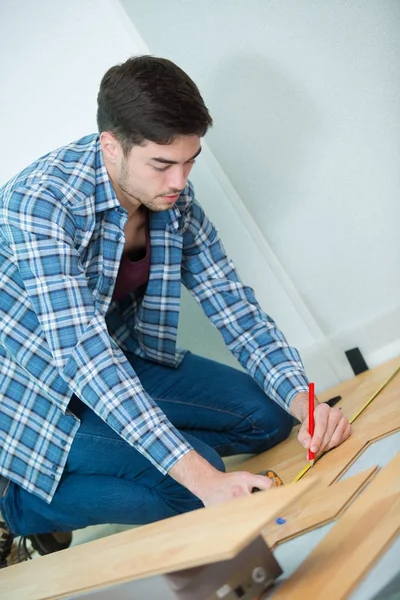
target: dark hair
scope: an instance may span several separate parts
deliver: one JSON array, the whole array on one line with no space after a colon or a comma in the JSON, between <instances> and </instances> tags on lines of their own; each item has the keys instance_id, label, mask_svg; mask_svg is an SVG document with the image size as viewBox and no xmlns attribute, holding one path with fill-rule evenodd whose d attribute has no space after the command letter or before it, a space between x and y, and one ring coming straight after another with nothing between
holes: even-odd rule
<instances>
[{"instance_id":1,"label":"dark hair","mask_svg":"<svg viewBox=\"0 0 400 600\"><path fill-rule=\"evenodd\" d=\"M98 104L97 121L99 132L106 131L112 132L121 144L126 155L134 145L142 145L146 140L162 144L168 144L178 135L193 135L204 136L208 129L212 124L212 119L196 85L182 69L167 59L144 55L137 57L132 57L125 62L109 69L102 79L97 99Z\"/></svg>"}]
</instances>

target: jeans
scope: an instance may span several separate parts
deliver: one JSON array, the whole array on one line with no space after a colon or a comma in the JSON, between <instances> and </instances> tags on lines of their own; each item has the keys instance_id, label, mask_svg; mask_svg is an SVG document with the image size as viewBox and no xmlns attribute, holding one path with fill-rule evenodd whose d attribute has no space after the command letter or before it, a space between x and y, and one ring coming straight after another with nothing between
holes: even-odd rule
<instances>
[{"instance_id":1,"label":"jeans","mask_svg":"<svg viewBox=\"0 0 400 600\"><path fill-rule=\"evenodd\" d=\"M72 530L96 524L112 523L119 524L145 524L202 507L201 501L185 488L168 475L162 475L152 464L111 429L88 407L73 396L69 406L81 421L81 426L75 437L61 481L50 504L12 482L0 502L0 511L12 532L19 535ZM213 361L188 353L177 369L162 366L129 354L127 356L148 394L157 402L169 419L182 433L196 451L219 470L225 470L221 457L241 453L258 453L266 450L289 436L294 419L264 394L248 374Z\"/></svg>"}]
</instances>

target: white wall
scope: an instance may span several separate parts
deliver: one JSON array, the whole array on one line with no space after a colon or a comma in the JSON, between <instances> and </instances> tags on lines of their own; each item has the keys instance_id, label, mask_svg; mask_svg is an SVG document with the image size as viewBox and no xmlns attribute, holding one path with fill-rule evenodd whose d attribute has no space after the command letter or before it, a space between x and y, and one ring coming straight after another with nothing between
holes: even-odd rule
<instances>
[{"instance_id":1,"label":"white wall","mask_svg":"<svg viewBox=\"0 0 400 600\"><path fill-rule=\"evenodd\" d=\"M34 3L9 0L2 0L0 30L0 53L8 59L1 62L0 71L3 93L0 97L1 130L6 143L0 165L0 183L4 181L36 157L95 129L96 96L100 79L106 69L132 55L150 51L133 25L144 20L149 28L148 12L150 7L154 31L159 31L160 38L170 40L170 48L162 53L155 35L149 45L153 53L171 54L170 49L179 47L178 37L184 40L185 28L179 24L183 7L199 7L196 3L177 5L175 0L169 0L168 5L173 14L175 24L167 36L168 20L162 4L155 0L136 9L143 17L131 22L117 0L72 0L68 3L58 0L38 0ZM219 154L218 160L207 145L195 169L193 177L199 198L220 231L226 247L246 282L255 288L263 308L274 317L292 344L300 349L310 377L316 380L319 390L351 375L350 370L339 349L341 344L332 344L325 334L331 332L317 311L310 311L304 287L294 285L295 278L282 268L283 257L279 244L272 248L260 214L254 214L254 207L261 208L259 191L245 197L238 194L237 175L247 176L247 167L253 168L255 131L249 130L248 139L240 139L241 167L236 169L235 177L227 176L227 161L238 148L236 130L224 128L223 113L217 115L218 99L225 104L223 92L215 78L214 62L206 60L208 52L195 48L197 29L194 29L192 46L186 48L193 61L193 68L174 57L198 82L216 118L216 128L209 138ZM236 365L218 335L202 315L199 308L183 294L180 344L199 353ZM374 352L384 346L388 355L397 349L386 345L386 328L379 341L380 345L372 344ZM327 276L325 267L316 287L318 293ZM299 260L308 249L301 246L294 253ZM199 55L205 58L197 78L196 71ZM319 259L315 255L308 268L312 271ZM285 118L283 113L276 123L277 132ZM225 144L218 148L219 135L225 136ZM215 14L210 14L208 25L212 30ZM262 149L273 157L269 144ZM253 94L248 97L257 104L259 97ZM283 206L280 217L289 218ZM219 95L211 99L215 85ZM248 132L244 122L243 136ZM353 346L353 338L345 341ZM291 99L294 111L297 102ZM200 19L203 12L199 11L196 17Z\"/></svg>"},{"instance_id":2,"label":"white wall","mask_svg":"<svg viewBox=\"0 0 400 600\"><path fill-rule=\"evenodd\" d=\"M124 60L129 56L149 51L117 0L72 0L66 3L61 0L38 0L34 3L3 0L0 24L0 55L8 58L0 63L0 76L4 92L0 96L1 131L6 142L0 165L0 183L4 182L16 172L45 152L95 130L96 95L101 77L108 67ZM265 240L246 229L246 222L252 226L252 220L206 145L194 175L199 195L212 219L217 222L226 241L227 249L233 256L249 284L256 287L265 309L276 318L293 344L302 347L312 346L315 341L315 326L306 309L301 317L275 273L280 267L277 261L273 268L264 256ZM196 304L184 293L180 331L180 344L202 354L232 364L237 364L225 347L219 335L203 316ZM315 375L322 382L337 382L337 376L329 361L321 360ZM238 205L239 212L232 205Z\"/></svg>"},{"instance_id":3,"label":"white wall","mask_svg":"<svg viewBox=\"0 0 400 600\"><path fill-rule=\"evenodd\" d=\"M343 350L359 345L371 365L400 352L400 246L398 232L400 221L400 173L399 169L400 99L400 3L396 0L382 0L378 2L337 0L325 3L308 0L269 2L262 0L151 0L120 0L153 53L169 57L189 72L198 84L215 119L215 127L206 138L211 150L315 319L328 342Z\"/></svg>"},{"instance_id":4,"label":"white wall","mask_svg":"<svg viewBox=\"0 0 400 600\"><path fill-rule=\"evenodd\" d=\"M148 52L146 46L131 24L117 1L109 0L36 0L32 3L21 0L1 0L0 15L0 79L1 83L0 106L0 120L3 144L0 165L0 186L14 174L41 155L55 148L96 130L96 97L101 78L107 69L135 53Z\"/></svg>"}]
</instances>

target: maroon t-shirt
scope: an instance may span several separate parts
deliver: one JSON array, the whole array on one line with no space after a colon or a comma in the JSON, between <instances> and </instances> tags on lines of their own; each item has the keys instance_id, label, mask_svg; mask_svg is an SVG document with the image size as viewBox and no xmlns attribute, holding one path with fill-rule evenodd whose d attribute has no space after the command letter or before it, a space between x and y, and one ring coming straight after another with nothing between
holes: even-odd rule
<instances>
[{"instance_id":1,"label":"maroon t-shirt","mask_svg":"<svg viewBox=\"0 0 400 600\"><path fill-rule=\"evenodd\" d=\"M150 244L148 226L146 228L146 251L145 255L141 260L133 261L126 257L122 257L116 281L112 298L114 300L120 300L130 293L143 286L147 285L149 277L150 263Z\"/></svg>"}]
</instances>

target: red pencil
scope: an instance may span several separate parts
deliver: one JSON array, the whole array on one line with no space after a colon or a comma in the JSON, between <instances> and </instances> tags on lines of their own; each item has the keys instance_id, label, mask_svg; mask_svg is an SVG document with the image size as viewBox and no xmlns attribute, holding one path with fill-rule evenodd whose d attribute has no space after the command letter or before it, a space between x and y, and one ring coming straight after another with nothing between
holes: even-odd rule
<instances>
[{"instance_id":1,"label":"red pencil","mask_svg":"<svg viewBox=\"0 0 400 600\"><path fill-rule=\"evenodd\" d=\"M309 411L308 415L309 419L309 432L312 440L314 433L314 396L315 398L314 389L314 383L309 382ZM314 453L308 450L308 454L307 458L311 466L315 465L314 464Z\"/></svg>"}]
</instances>

